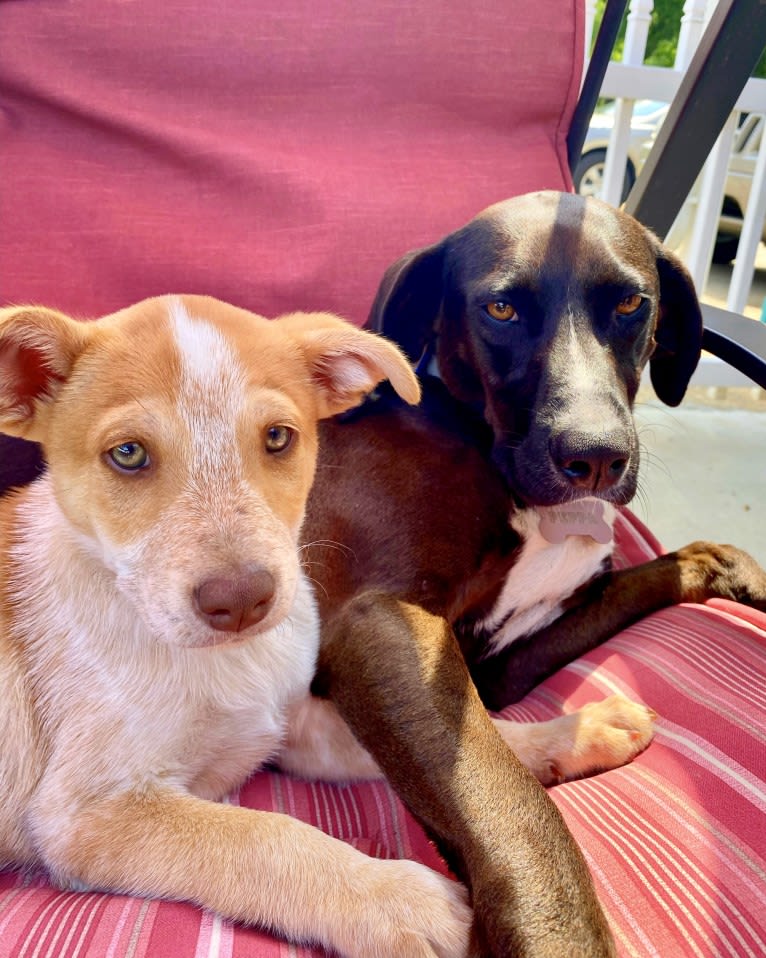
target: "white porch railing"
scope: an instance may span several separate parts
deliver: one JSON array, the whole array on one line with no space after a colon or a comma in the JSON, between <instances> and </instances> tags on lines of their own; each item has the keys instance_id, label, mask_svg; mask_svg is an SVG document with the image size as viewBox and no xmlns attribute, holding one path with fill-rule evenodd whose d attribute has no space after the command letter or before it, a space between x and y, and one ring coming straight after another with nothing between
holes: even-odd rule
<instances>
[{"instance_id":1,"label":"white porch railing","mask_svg":"<svg viewBox=\"0 0 766 958\"><path fill-rule=\"evenodd\" d=\"M686 0L679 26L676 60L673 69L643 64L654 0L631 0L629 10L622 62L609 63L600 95L615 99L614 123L609 140L603 178L602 197L616 206L620 203L628 156L629 136L634 104L637 99L649 99L669 103L673 98L718 0ZM731 154L743 113L766 114L766 80L750 79L746 85L705 166L668 237L669 244L677 249L689 268L698 291L703 294L707 283L718 229ZM756 258L766 216L766 134L762 134L747 205L743 212L740 238L727 296L727 309L743 314L753 281ZM720 385L745 384L746 380L717 361L704 363L697 381ZM586 49L590 49L596 0L586 0Z\"/></svg>"}]
</instances>

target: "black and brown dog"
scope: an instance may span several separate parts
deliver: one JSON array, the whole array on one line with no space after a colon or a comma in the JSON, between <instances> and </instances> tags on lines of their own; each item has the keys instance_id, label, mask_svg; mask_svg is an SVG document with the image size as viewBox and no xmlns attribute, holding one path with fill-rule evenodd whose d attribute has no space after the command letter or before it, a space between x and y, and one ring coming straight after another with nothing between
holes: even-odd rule
<instances>
[{"instance_id":1,"label":"black and brown dog","mask_svg":"<svg viewBox=\"0 0 766 958\"><path fill-rule=\"evenodd\" d=\"M681 262L634 219L600 202L558 193L542 193L501 202L432 247L409 254L387 270L367 324L395 339L418 365L439 373L424 376L422 406L410 409L384 393L348 422L327 424L305 541L334 540L344 548L310 547L311 573L318 580L325 630L319 686L329 694L410 807L471 886L477 919L477 954L497 956L607 955L614 948L581 859L552 803L499 743L480 703L498 707L517 699L548 674L649 612L670 604L724 595L766 609L766 574L750 557L731 547L697 543L633 569L610 572L611 526L616 506L630 501L636 490L640 452L631 410L646 362L660 399L678 405L699 359L702 325L695 289Z\"/></svg>"},{"instance_id":2,"label":"black and brown dog","mask_svg":"<svg viewBox=\"0 0 766 958\"><path fill-rule=\"evenodd\" d=\"M700 542L631 570L609 571L614 507L630 500L637 489L638 445L631 410L643 368L649 361L657 394L671 406L680 402L700 354L701 318L691 281L678 260L632 218L596 201L549 192L499 203L434 246L407 255L386 273L368 324L396 340L425 369L423 404L412 410L382 391L355 416L327 424L304 532L310 574L315 580L325 629L316 692L328 695L470 888L476 916L475 956L613 955L614 946L584 862L555 805L499 737L482 704L506 705L556 669L648 612L673 603L724 595L766 609L766 573L739 550Z\"/></svg>"}]
</instances>

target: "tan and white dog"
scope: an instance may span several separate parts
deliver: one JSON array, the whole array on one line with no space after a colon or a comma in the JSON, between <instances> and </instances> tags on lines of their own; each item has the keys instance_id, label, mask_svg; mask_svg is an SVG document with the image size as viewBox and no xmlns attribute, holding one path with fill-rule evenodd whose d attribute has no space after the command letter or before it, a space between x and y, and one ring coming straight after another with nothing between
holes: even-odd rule
<instances>
[{"instance_id":1,"label":"tan and white dog","mask_svg":"<svg viewBox=\"0 0 766 958\"><path fill-rule=\"evenodd\" d=\"M347 955L464 955L470 920L462 887L413 862L375 860L295 819L215 803L279 748L289 707L305 696L314 670L319 630L313 597L296 546L317 453L316 420L353 405L381 378L391 378L406 399L418 400L418 386L395 346L331 317L293 315L271 323L213 300L169 297L146 302L94 323L79 323L44 309L7 309L0 321L0 429L43 442L50 472L21 495L4 501L0 517L0 724L0 862L43 863L60 883L196 901L233 918L270 927L291 938L318 941Z\"/></svg>"},{"instance_id":2,"label":"tan and white dog","mask_svg":"<svg viewBox=\"0 0 766 958\"><path fill-rule=\"evenodd\" d=\"M397 347L326 314L294 314L270 321L207 297L162 297L87 324L35 306L0 312L0 431L42 442L49 467L44 477L0 505L0 865L44 865L58 883L191 901L296 940L315 941L355 958L457 958L467 953L471 916L463 887L414 862L376 860L286 815L242 809L217 802L269 758L300 774L336 778L376 775L378 769L328 704L308 697L319 644L319 622L310 584L301 566L300 531L317 458L317 420L350 408L383 377L409 402L418 401L418 384ZM609 700L594 711L537 726L497 723L503 735L542 778L568 775L630 759L651 738L651 716L641 708L623 728L605 727L628 703Z\"/></svg>"}]
</instances>

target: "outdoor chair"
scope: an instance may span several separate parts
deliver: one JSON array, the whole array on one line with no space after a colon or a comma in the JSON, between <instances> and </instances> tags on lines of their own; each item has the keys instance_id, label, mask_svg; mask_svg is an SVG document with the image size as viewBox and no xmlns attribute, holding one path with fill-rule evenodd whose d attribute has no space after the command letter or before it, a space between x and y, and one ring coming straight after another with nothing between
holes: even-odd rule
<instances>
[{"instance_id":1,"label":"outdoor chair","mask_svg":"<svg viewBox=\"0 0 766 958\"><path fill-rule=\"evenodd\" d=\"M370 0L229 0L214 5L184 1L27 0L0 4L0 215L0 297L4 303L38 302L83 318L99 316L151 295L169 292L207 293L269 316L294 309L330 309L362 324L386 265L410 249L433 242L500 198L544 188L572 190L566 144L581 85L584 3L568 0L395 4ZM555 674L503 715L520 720L547 719L618 691L652 706L661 716L652 746L626 767L550 789L585 856L622 956L763 956L766 947L766 616L723 600L670 608L649 616ZM309 956L321 951L287 945L261 930L234 926L189 904L57 890L42 873L0 872L0 958L159 958ZM376 856L414 858L446 872L435 849L385 781L342 786L305 782L267 769L256 774L230 801L294 814ZM661 232L670 225L652 217L683 201L682 186L656 166L639 179L628 207ZM653 558L663 547L628 509L618 519L618 567ZM1 437L0 488L27 481L42 467L36 446ZM671 111L667 135L695 114L692 97ZM743 359L736 343L723 351L765 379L752 346ZM735 4L724 0L715 28L730 45L727 31ZM744 0L752 26L764 36L763 5ZM723 342L707 332L706 346Z\"/></svg>"}]
</instances>

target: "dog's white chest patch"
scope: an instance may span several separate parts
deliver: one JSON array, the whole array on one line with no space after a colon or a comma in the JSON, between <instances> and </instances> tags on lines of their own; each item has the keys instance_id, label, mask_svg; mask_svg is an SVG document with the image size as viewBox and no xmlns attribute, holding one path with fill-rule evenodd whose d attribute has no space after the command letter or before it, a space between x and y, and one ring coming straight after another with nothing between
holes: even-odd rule
<instances>
[{"instance_id":1,"label":"dog's white chest patch","mask_svg":"<svg viewBox=\"0 0 766 958\"><path fill-rule=\"evenodd\" d=\"M562 601L594 576L613 549L612 528L616 514L615 507L607 503L595 503L591 505L573 504L572 509L577 514L574 522L564 506L547 509L528 509L514 515L510 523L523 540L521 553L507 575L504 585L490 614L476 625L477 632L489 633L490 655L499 652L516 639L534 632L551 622L560 614Z\"/></svg>"}]
</instances>

